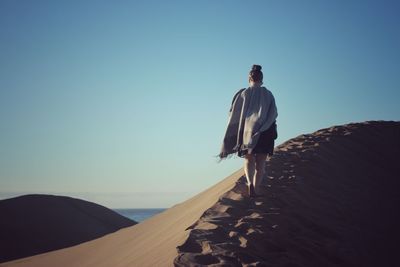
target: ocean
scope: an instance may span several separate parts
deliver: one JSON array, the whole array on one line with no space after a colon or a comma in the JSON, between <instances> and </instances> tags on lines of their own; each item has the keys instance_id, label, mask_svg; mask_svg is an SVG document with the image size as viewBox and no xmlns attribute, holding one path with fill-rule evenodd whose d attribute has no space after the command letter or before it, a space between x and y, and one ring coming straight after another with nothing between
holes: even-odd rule
<instances>
[{"instance_id":1,"label":"ocean","mask_svg":"<svg viewBox=\"0 0 400 267\"><path fill-rule=\"evenodd\" d=\"M131 209L113 209L113 210L121 215L140 223L141 222L146 219L151 217L167 209L165 208L153 208L149 209L143 208L135 208Z\"/></svg>"}]
</instances>

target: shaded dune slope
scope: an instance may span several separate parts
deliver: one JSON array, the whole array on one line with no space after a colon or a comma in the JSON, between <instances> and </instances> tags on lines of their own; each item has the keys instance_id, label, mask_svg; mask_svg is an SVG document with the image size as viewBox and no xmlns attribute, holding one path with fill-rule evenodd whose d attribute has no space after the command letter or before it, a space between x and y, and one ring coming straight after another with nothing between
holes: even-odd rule
<instances>
[{"instance_id":1,"label":"shaded dune slope","mask_svg":"<svg viewBox=\"0 0 400 267\"><path fill-rule=\"evenodd\" d=\"M400 218L399 214L400 200L400 123L389 121L369 121L362 123L354 123L322 129L311 134L304 134L290 140L277 147L274 155L266 165L267 173L262 183L263 196L251 200L247 195L244 176L240 177L232 189L224 193L214 205L205 211L197 221L186 229L190 231L187 239L177 247L178 254L173 263L177 266L400 266L399 258L396 253L400 236Z\"/></svg>"},{"instance_id":2,"label":"shaded dune slope","mask_svg":"<svg viewBox=\"0 0 400 267\"><path fill-rule=\"evenodd\" d=\"M0 201L0 262L12 260L71 246L94 239L118 230L122 228L134 225L136 222L124 217L109 209L97 204L82 200L63 196L41 195L26 195Z\"/></svg>"}]
</instances>

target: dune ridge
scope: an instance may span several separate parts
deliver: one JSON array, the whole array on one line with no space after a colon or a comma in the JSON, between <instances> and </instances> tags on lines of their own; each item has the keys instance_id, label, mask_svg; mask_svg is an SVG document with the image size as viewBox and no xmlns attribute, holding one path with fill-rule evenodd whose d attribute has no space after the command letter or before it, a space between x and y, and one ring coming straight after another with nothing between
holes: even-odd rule
<instances>
[{"instance_id":1,"label":"dune ridge","mask_svg":"<svg viewBox=\"0 0 400 267\"><path fill-rule=\"evenodd\" d=\"M174 260L174 266L400 266L399 259L396 253L399 234L400 217L399 213L400 197L398 190L400 183L400 126L399 122L370 121L362 123L354 123L322 129L310 134L301 135L286 142L276 148L274 155L267 164L267 175L262 182L263 196L251 200L247 195L244 175L237 181L235 187L220 197L218 202L208 210L189 228L191 232L183 244L177 247L178 255Z\"/></svg>"}]
</instances>

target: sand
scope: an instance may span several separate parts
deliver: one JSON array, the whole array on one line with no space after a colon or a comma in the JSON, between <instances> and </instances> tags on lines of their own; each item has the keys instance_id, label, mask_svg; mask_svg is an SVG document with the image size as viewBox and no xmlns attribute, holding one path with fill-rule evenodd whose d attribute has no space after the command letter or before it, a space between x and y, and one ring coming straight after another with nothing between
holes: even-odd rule
<instances>
[{"instance_id":1,"label":"sand","mask_svg":"<svg viewBox=\"0 0 400 267\"><path fill-rule=\"evenodd\" d=\"M0 264L0 266L39 266L43 267L66 266L72 267L77 266L83 267L88 266L98 267L139 266L144 267L149 266L173 266L173 261L177 254L176 247L185 241L189 232L184 230L201 217L204 211L216 203L221 195L232 188L237 180L243 175L243 171L239 170L210 188L187 200L149 218L134 226L125 228L101 238L68 248L10 262Z\"/></svg>"},{"instance_id":2,"label":"sand","mask_svg":"<svg viewBox=\"0 0 400 267\"><path fill-rule=\"evenodd\" d=\"M400 234L400 159L400 122L366 122L322 129L312 134L302 135L288 141L276 148L276 153L267 165L268 174L262 182L263 196L251 199L246 197L245 177L241 177L235 187L228 192L195 223L188 239L178 249L180 254L175 259L175 266L247 266L400 266L400 261L397 253Z\"/></svg>"},{"instance_id":3,"label":"sand","mask_svg":"<svg viewBox=\"0 0 400 267\"><path fill-rule=\"evenodd\" d=\"M103 206L90 202L74 198L62 196L36 194L34 195L25 195L0 201L0 262L9 261L71 246L95 239L118 230L125 227L131 226L137 223Z\"/></svg>"},{"instance_id":4,"label":"sand","mask_svg":"<svg viewBox=\"0 0 400 267\"><path fill-rule=\"evenodd\" d=\"M399 239L400 167L399 161L400 145L400 122L369 121L362 123L354 123L322 129L311 134L305 134L292 139L277 147L274 155L267 163L267 173L262 183L262 197L250 198L245 187L242 169L196 196L136 225L98 239L72 247L4 264L0 266L194 266L399 266L397 243Z\"/></svg>"}]
</instances>

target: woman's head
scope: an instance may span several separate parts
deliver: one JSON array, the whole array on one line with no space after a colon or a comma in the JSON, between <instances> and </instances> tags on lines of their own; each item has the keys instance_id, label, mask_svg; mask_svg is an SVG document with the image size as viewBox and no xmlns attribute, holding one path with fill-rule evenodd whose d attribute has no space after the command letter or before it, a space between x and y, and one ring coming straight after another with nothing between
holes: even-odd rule
<instances>
[{"instance_id":1,"label":"woman's head","mask_svg":"<svg viewBox=\"0 0 400 267\"><path fill-rule=\"evenodd\" d=\"M251 70L249 74L249 82L252 83L262 82L263 78L263 74L261 70L263 68L259 65L253 65Z\"/></svg>"}]
</instances>

